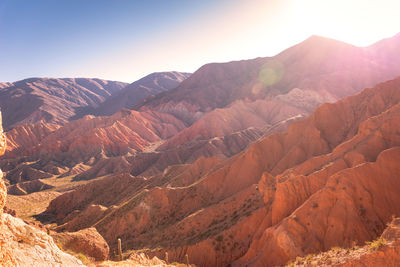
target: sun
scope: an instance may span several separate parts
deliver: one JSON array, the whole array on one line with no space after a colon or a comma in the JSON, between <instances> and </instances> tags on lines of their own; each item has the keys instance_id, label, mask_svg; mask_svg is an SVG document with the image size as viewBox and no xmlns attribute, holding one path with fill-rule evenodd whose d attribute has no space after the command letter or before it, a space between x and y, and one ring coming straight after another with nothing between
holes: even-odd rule
<instances>
[{"instance_id":1,"label":"sun","mask_svg":"<svg viewBox=\"0 0 400 267\"><path fill-rule=\"evenodd\" d=\"M397 14L400 9L400 1L385 0L379 1L351 0L353 1L339 0L332 1L308 0L295 0L287 2L288 8L291 9L289 21L296 26L293 30L299 33L306 32L336 39L359 46L366 46L371 44L377 40L394 35L400 31L400 21Z\"/></svg>"}]
</instances>

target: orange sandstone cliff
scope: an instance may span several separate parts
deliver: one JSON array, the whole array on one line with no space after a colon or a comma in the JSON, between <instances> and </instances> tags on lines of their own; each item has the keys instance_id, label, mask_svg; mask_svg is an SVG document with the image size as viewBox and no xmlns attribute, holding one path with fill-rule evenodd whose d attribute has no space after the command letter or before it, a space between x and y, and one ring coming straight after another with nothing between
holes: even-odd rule
<instances>
[{"instance_id":1,"label":"orange sandstone cliff","mask_svg":"<svg viewBox=\"0 0 400 267\"><path fill-rule=\"evenodd\" d=\"M116 245L117 238L121 238L128 249L138 250L147 249L149 253L162 257L167 251L171 260L183 261L186 253L192 262L200 266L270 266L281 265L294 258L329 249L334 246L345 246L374 239L381 234L392 215L400 216L399 203L400 117L400 77L332 104L321 105L308 119L291 124L287 132L268 136L256 142L243 152L227 160L214 164L196 162L176 172L174 168L167 169L163 174L147 178L124 175L110 176L58 197L50 203L46 213L53 214L60 225L59 229L74 231L94 226L113 249ZM178 175L187 168L192 169L184 175Z\"/></svg>"}]
</instances>

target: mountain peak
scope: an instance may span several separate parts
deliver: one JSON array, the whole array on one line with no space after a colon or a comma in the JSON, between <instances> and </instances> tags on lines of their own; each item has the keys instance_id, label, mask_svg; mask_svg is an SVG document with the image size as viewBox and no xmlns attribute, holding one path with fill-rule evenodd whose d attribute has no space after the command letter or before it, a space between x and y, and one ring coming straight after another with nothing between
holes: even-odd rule
<instances>
[{"instance_id":1,"label":"mountain peak","mask_svg":"<svg viewBox=\"0 0 400 267\"><path fill-rule=\"evenodd\" d=\"M341 44L343 45L354 46L352 45L342 41L337 40L332 38L316 35L311 35L310 37L305 40L301 43L299 44L318 44L320 45L325 44L336 45Z\"/></svg>"},{"instance_id":2,"label":"mountain peak","mask_svg":"<svg viewBox=\"0 0 400 267\"><path fill-rule=\"evenodd\" d=\"M98 115L112 115L122 108L127 108L132 109L136 105L148 97L162 92L171 90L175 88L183 81L191 75L190 73L183 73L175 71L170 71L168 72L154 72L130 84L106 100L97 107L94 113Z\"/></svg>"}]
</instances>

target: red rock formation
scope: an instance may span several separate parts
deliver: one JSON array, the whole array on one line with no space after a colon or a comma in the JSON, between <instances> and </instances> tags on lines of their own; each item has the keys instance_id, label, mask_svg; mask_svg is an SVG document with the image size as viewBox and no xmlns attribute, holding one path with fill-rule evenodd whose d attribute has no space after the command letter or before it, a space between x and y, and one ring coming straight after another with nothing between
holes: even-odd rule
<instances>
[{"instance_id":1,"label":"red rock formation","mask_svg":"<svg viewBox=\"0 0 400 267\"><path fill-rule=\"evenodd\" d=\"M199 160L188 166L173 166L160 173L168 164L194 161L198 155L220 153L228 157L228 149L233 143L235 153L245 147L253 137L261 135L257 129L243 138L249 126L267 127L298 114L309 112L319 103L352 94L365 85L400 72L399 63L387 60L395 50L381 51L380 47L399 43L397 38L366 48L360 48L323 38L313 37L271 59L262 59L205 66L175 89L146 101L138 112L123 110L110 117L87 117L71 122L49 134L36 145L20 152L23 157L8 162L6 166L12 182L24 180L17 170L24 169L39 176L58 170L56 165L48 166L48 162L67 162L69 175L83 171L81 178L89 178L131 167L130 173L158 174L152 177L134 177L127 174L106 177L63 195L52 201L47 211L54 214L59 225L58 230L75 230L95 226L111 247L115 247L117 238L121 236L127 249L149 248L153 254L169 252L172 260L182 261L186 252L197 265L205 266L281 264L299 255L374 238L381 232L391 213L398 214L397 165L390 160L398 157L400 103L399 78L333 104L326 104L317 109L308 119L291 124L285 133L273 134L254 143L245 151L229 159L215 163ZM181 131L156 151L150 148ZM20 162L29 160L29 168ZM49 171L39 172L45 166ZM271 71L275 73L274 77L268 76ZM356 68L359 75L353 76ZM193 125L181 132L189 124Z\"/></svg>"},{"instance_id":2,"label":"red rock formation","mask_svg":"<svg viewBox=\"0 0 400 267\"><path fill-rule=\"evenodd\" d=\"M335 99L339 99L356 93L366 87L375 85L376 83L396 77L400 72L400 67L397 50L400 40L398 36L393 37L366 48L360 48L331 39L313 36L303 42L290 48L271 58L260 58L249 60L217 64L208 64L202 67L175 89L149 99L142 104L141 109L150 109L171 113L191 124L196 121L205 113L217 108L223 108L240 99L260 99L290 92L293 88L298 88L304 91L313 91L323 102ZM357 76L353 71L357 69Z\"/></svg>"},{"instance_id":3,"label":"red rock formation","mask_svg":"<svg viewBox=\"0 0 400 267\"><path fill-rule=\"evenodd\" d=\"M259 237L254 239L247 254L234 265L258 265L263 264L270 266L282 264L291 259L318 251L323 251L335 246L350 246L352 242L361 243L375 238L384 228L386 223L390 220L391 214L399 214L400 210L397 204L400 200L398 196L398 175L400 168L396 162L400 157L400 148L395 148L383 151L375 162L359 165L353 168L347 169L330 176L323 188L313 194L300 205L298 209L282 220L274 227L267 228Z\"/></svg>"},{"instance_id":4,"label":"red rock formation","mask_svg":"<svg viewBox=\"0 0 400 267\"><path fill-rule=\"evenodd\" d=\"M1 219L0 224L2 224L3 209L6 203L7 190L3 180L3 174L1 170L0 171L0 213ZM0 264L4 266L12 266L12 264L15 264L15 261L10 254L10 253L3 249L2 249L5 244L5 240L2 242L0 242ZM3 133L2 123L1 112L0 113L0 155L1 157L4 153L6 149L6 141L5 136Z\"/></svg>"},{"instance_id":5,"label":"red rock formation","mask_svg":"<svg viewBox=\"0 0 400 267\"><path fill-rule=\"evenodd\" d=\"M129 110L122 110L112 116L108 117L98 117L88 116L71 122L47 135L39 142L30 146L17 148L15 152L18 156L14 156L14 150L10 152L1 164L7 172L7 179L12 183L48 177L61 174L78 174L79 170L84 171L88 168L82 165L92 165L110 156L129 155L141 150L153 143L174 135L185 127L183 123L171 115L154 112L140 112ZM20 129L27 129L22 126L20 128L13 130L11 136ZM14 141L14 143L23 142L23 134L20 141ZM78 163L83 168L77 168ZM34 139L31 134L29 140Z\"/></svg>"},{"instance_id":6,"label":"red rock formation","mask_svg":"<svg viewBox=\"0 0 400 267\"><path fill-rule=\"evenodd\" d=\"M326 104L318 108L307 120L292 123L286 133L271 135L253 144L245 151L206 171L206 166L193 171L193 178L173 183L174 175L156 176L136 185L134 194L121 190L124 200L110 201L109 197L102 199L98 192L107 197L122 186L112 177L91 183L75 191L59 197L50 204L48 211L54 213L64 224L63 218L75 209L79 209L75 217L89 205L97 204L110 207L94 225L111 246L115 247L117 237L121 237L129 249L160 247L164 249L160 252L153 251L154 255L168 251L171 259L181 261L186 253L199 266L250 265L256 266L282 264L295 257L341 245L373 239L381 233L392 214L399 214L398 184L400 141L398 134L400 127L400 77L333 104ZM64 203L73 203L68 208ZM109 187L100 184L105 182Z\"/></svg>"},{"instance_id":7,"label":"red rock formation","mask_svg":"<svg viewBox=\"0 0 400 267\"><path fill-rule=\"evenodd\" d=\"M137 253L134 252L129 255L128 259L121 261L110 261L102 262L96 265L98 267L107 267L128 266L155 266L172 267L176 266L176 263L173 265L166 262L156 257L154 257L150 259L146 254L141 252Z\"/></svg>"},{"instance_id":8,"label":"red rock formation","mask_svg":"<svg viewBox=\"0 0 400 267\"><path fill-rule=\"evenodd\" d=\"M51 153L63 153L67 152L71 157L86 158L102 152L108 155L120 155L132 151L141 150L152 142L167 138L175 134L179 131L184 128L184 124L172 116L167 114L162 114L154 112L140 112L128 110L123 110L110 117L99 117L95 118L89 116L79 120L74 121L61 128L45 138L41 143L40 147L33 149L29 153L34 154L45 155Z\"/></svg>"},{"instance_id":9,"label":"red rock formation","mask_svg":"<svg viewBox=\"0 0 400 267\"><path fill-rule=\"evenodd\" d=\"M101 235L97 232L95 228L88 228L77 232L67 233L57 233L52 235L55 242L65 250L68 250L78 254L81 253L88 257L93 259L96 261L103 261L108 259L109 253L109 248L107 244Z\"/></svg>"},{"instance_id":10,"label":"red rock formation","mask_svg":"<svg viewBox=\"0 0 400 267\"><path fill-rule=\"evenodd\" d=\"M46 137L51 133L58 129L60 126L54 124L42 123L38 123L32 124L21 125L14 128L6 133L7 139L7 150L9 154L13 150L12 155L18 155L18 151L27 149L38 144Z\"/></svg>"},{"instance_id":11,"label":"red rock formation","mask_svg":"<svg viewBox=\"0 0 400 267\"><path fill-rule=\"evenodd\" d=\"M167 167L178 164L191 163L202 157L216 157L222 159L227 158L238 153L247 147L252 142L260 138L262 131L252 128L233 133L225 136L202 140L197 140L168 150L160 151L146 151L147 147L142 153L137 153L131 156L127 156L113 157L100 160L87 170L80 173L75 176L74 180L89 179L113 173L121 173L128 172L134 175L139 175L150 176L162 173Z\"/></svg>"},{"instance_id":12,"label":"red rock formation","mask_svg":"<svg viewBox=\"0 0 400 267\"><path fill-rule=\"evenodd\" d=\"M398 266L400 259L400 228L399 226L400 222L399 218L396 218L391 221L379 239L369 242L365 245L360 247L358 246L343 248L336 247L326 252L314 255L308 255L303 258L299 258L287 264L287 266L309 267L314 266L338 266L342 267L381 266L388 266L393 267Z\"/></svg>"},{"instance_id":13,"label":"red rock formation","mask_svg":"<svg viewBox=\"0 0 400 267\"><path fill-rule=\"evenodd\" d=\"M182 124L171 116L166 114L148 121L149 114L132 111L125 111L130 115L120 118L116 115L109 118L105 116L102 120L94 118L83 119L70 123L49 135L35 145L27 146L26 151L22 148L8 152L5 159L1 164L7 172L7 179L13 183L24 181L28 179L38 179L59 175L63 176L75 175L75 180L84 179L91 179L113 173L129 172L135 175L154 175L159 173L169 166L176 164L191 163L200 157L210 157L227 158L241 151L262 135L263 131L252 128L219 137L192 142L169 150L159 151L148 151L149 141L159 140L183 128ZM134 149L139 141L144 143L140 148L145 150L141 153L136 153ZM101 121L92 126L92 120ZM97 132L106 129L106 135ZM141 136L135 136L139 128ZM66 162L67 166L62 166L60 162ZM171 119L171 123L162 121ZM174 130L168 132L168 126ZM24 155L31 155L27 159ZM135 121L134 125L129 121ZM121 124L125 130L121 130ZM126 130L125 126L132 130ZM84 128L79 131L78 127ZM120 154L124 155L111 157Z\"/></svg>"},{"instance_id":14,"label":"red rock formation","mask_svg":"<svg viewBox=\"0 0 400 267\"><path fill-rule=\"evenodd\" d=\"M150 111L131 114L132 121L139 121L128 125L117 118L123 111L107 119L93 118L89 117L73 122L67 126L54 132L43 139L35 147L22 151L16 150L12 159L3 160L0 164L8 173L6 178L13 182L27 180L26 170L36 173L41 178L54 175L75 175L77 179L90 179L100 175L115 173L129 172L135 175L153 175L163 171L168 166L174 164L191 163L201 156L207 156L225 158L233 155L246 148L249 143L255 140L254 135L235 134L255 126L257 135L267 129L266 135L283 129L297 116L309 114L316 106L326 101L331 101L356 92L365 86L392 76L400 71L399 62L388 59L398 57L394 48L398 42L398 37L386 40L367 48L359 48L336 41L320 37L312 37L272 58L267 58L220 64L210 64L201 68L177 88L153 97L142 105L142 110ZM270 77L265 77L266 68L278 73L281 79L272 84L267 84ZM173 137L158 148L159 151L146 151L151 147L169 137ZM28 137L21 136L21 140L33 140L37 134L33 133ZM193 125L181 131L186 125L173 116ZM153 110L174 114L169 117ZM353 75L353 69L358 69L358 76ZM277 128L276 122L282 122ZM22 167L21 163L30 167ZM153 126L163 123L160 127ZM148 119L152 116L157 119Z\"/></svg>"},{"instance_id":15,"label":"red rock formation","mask_svg":"<svg viewBox=\"0 0 400 267\"><path fill-rule=\"evenodd\" d=\"M399 45L399 38L395 37L367 48L360 48L327 38L313 36L301 43L284 51L272 58L266 58L220 64L210 64L202 67L176 89L148 100L140 107L144 110L148 109L171 113L192 125L160 146L159 150L171 149L179 145L222 136L251 127L265 129L280 121L286 120L297 115L309 115L316 107L325 102L331 102L358 92L367 86L371 86L380 81L395 77L400 71L400 65L389 59L391 55L397 57L396 49L385 49ZM274 83L268 83L268 77L264 77L265 70L269 70L280 76ZM357 69L358 75L354 75L353 69Z\"/></svg>"},{"instance_id":16,"label":"red rock formation","mask_svg":"<svg viewBox=\"0 0 400 267\"><path fill-rule=\"evenodd\" d=\"M302 116L310 114L304 107L296 107L291 105L277 99L275 100L257 100L253 102L238 101L234 103L230 107L222 109L216 109L208 113L196 122L168 140L158 148L161 150L172 149L176 146L192 142L196 140L202 140L224 136L252 127L262 130L267 129L283 121L296 116Z\"/></svg>"},{"instance_id":17,"label":"red rock formation","mask_svg":"<svg viewBox=\"0 0 400 267\"><path fill-rule=\"evenodd\" d=\"M36 266L41 265L52 265L59 264L71 266L83 266L81 262L72 256L61 251L55 244L52 238L41 231L8 214L3 214L3 208L5 205L7 193L2 177L2 173L0 169L0 265L5 267L12 266L20 266L28 264L32 264ZM1 124L1 112L0 115L0 155L4 154L6 143Z\"/></svg>"}]
</instances>

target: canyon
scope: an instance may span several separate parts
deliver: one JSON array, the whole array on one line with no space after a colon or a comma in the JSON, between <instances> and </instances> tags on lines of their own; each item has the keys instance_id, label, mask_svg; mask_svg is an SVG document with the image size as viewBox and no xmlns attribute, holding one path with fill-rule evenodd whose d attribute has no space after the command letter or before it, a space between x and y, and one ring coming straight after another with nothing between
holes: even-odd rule
<instances>
[{"instance_id":1,"label":"canyon","mask_svg":"<svg viewBox=\"0 0 400 267\"><path fill-rule=\"evenodd\" d=\"M313 36L275 56L248 60L206 64L192 74L175 72L153 73L131 84L93 79L65 79L33 78L13 83L0 83L0 104L4 118L6 140L2 136L0 167L5 173L1 188L3 209L10 214L3 214L2 234L1 260L12 266L16 254L4 240L12 239L19 243L14 227L26 229L22 236L30 231L42 241L29 241L22 251L29 251L38 242L64 264L89 264L70 256L83 253L92 265L112 266L117 259L118 239L122 240L123 259L132 264L162 264L186 262L199 266L279 266L283 265L304 266L311 262L328 265L334 263L340 266L361 266L386 259L389 266L398 258L398 225L400 194L400 55L400 34L366 47L358 47L328 38ZM389 241L373 251L362 245L380 237ZM344 252L335 252L336 247L349 248L362 258L344 256ZM9 203L5 202L7 190Z\"/></svg>"},{"instance_id":2,"label":"canyon","mask_svg":"<svg viewBox=\"0 0 400 267\"><path fill-rule=\"evenodd\" d=\"M183 255L188 254L194 263L201 266L223 266L232 262L234 266L251 265L280 265L296 257L336 246L348 246L352 242L362 243L376 237L381 232L393 214L398 216L398 190L399 125L400 78L365 90L358 95L344 99L334 104L324 104L305 120L292 123L287 132L262 138L237 155L213 166L199 160L179 172L190 172L179 176L168 173L174 170L169 169L161 175L148 178L125 175L110 176L88 184L54 199L45 212L53 215L61 230L76 231L93 225L113 248L118 237L123 238L128 248L137 250L149 247L149 252L161 257L167 251L171 260L183 261ZM162 248L161 253L150 248Z\"/></svg>"}]
</instances>

